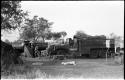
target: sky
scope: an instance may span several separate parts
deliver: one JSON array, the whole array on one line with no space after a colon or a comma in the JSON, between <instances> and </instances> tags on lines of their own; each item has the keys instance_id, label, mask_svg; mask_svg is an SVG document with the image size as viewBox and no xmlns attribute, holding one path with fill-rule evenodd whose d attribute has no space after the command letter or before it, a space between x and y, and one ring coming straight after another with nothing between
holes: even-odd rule
<instances>
[{"instance_id":1,"label":"sky","mask_svg":"<svg viewBox=\"0 0 125 80\"><path fill-rule=\"evenodd\" d=\"M66 38L73 37L73 36L76 32L77 31L83 31L88 34L91 35L104 35L109 36L109 34L113 32L114 33L117 35L122 36L124 36L124 1L22 1L21 4L22 9L29 12L29 16L31 19L34 15L38 15L38 17L42 17L50 21L55 23L52 25L52 31L60 32L61 31L66 31L67 33L67 34ZM15 31L17 32L6 34L7 35L3 38L9 38L10 41L16 40L18 37L18 31ZM5 37L8 36L10 37Z\"/></svg>"}]
</instances>

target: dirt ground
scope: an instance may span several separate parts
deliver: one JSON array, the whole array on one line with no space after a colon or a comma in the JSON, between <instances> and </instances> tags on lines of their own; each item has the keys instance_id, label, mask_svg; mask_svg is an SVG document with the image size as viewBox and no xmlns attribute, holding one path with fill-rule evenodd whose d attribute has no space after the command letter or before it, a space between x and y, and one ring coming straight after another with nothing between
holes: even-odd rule
<instances>
[{"instance_id":1,"label":"dirt ground","mask_svg":"<svg viewBox=\"0 0 125 80\"><path fill-rule=\"evenodd\" d=\"M42 58L40 59L29 59L25 60L25 63L28 65L33 67L34 68L40 69L41 71L46 73L46 74L50 75L54 78L58 76L60 77L61 76L64 78L79 78L90 79L88 78L97 79L124 79L124 65L116 64L112 58L108 58L106 62L106 59L72 59L62 60L48 61ZM76 61L76 65L64 65L60 63L64 61ZM35 63L37 64L34 64Z\"/></svg>"}]
</instances>

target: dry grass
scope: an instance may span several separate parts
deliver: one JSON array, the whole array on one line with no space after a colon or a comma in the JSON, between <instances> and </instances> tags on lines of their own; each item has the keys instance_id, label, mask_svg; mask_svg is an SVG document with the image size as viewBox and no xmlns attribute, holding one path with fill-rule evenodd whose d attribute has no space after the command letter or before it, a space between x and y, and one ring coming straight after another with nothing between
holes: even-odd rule
<instances>
[{"instance_id":1,"label":"dry grass","mask_svg":"<svg viewBox=\"0 0 125 80\"><path fill-rule=\"evenodd\" d=\"M24 70L20 70L19 69L14 71L14 72L8 75L3 75L2 74L1 79L56 79L54 78L59 79L64 79L66 74L65 74L54 76L49 75L44 72L43 72L39 69L35 69L35 68L31 70L27 71L23 71L26 70L25 68L20 66L21 68L22 69ZM19 67L18 66L18 68L19 68Z\"/></svg>"},{"instance_id":2,"label":"dry grass","mask_svg":"<svg viewBox=\"0 0 125 80\"><path fill-rule=\"evenodd\" d=\"M15 66L13 69L9 70L13 72L7 75L4 74L2 75L1 76L2 79L29 79L42 78L46 78L47 75L43 72L42 73L39 69L33 68L31 68L27 66L22 66L18 65L20 66Z\"/></svg>"},{"instance_id":3,"label":"dry grass","mask_svg":"<svg viewBox=\"0 0 125 80\"><path fill-rule=\"evenodd\" d=\"M13 72L13 73L8 76L0 76L4 79L70 79L75 78L75 79L79 78L84 79L93 78L91 79L95 78L96 79L101 78L116 79L114 78L121 79L122 79L123 72L123 68L122 65L115 64L112 60L108 60L108 62L105 62L105 59L91 59L93 60L87 59L80 59L78 60L78 59L76 60L77 64L76 66L66 66L59 64L62 62L57 62L56 64L52 64L50 65L47 61L47 65L37 65L39 66L35 65L33 66L32 64L28 64L28 66L24 65L18 65L14 67ZM37 62L36 59L35 62ZM30 66L32 67L27 67Z\"/></svg>"}]
</instances>

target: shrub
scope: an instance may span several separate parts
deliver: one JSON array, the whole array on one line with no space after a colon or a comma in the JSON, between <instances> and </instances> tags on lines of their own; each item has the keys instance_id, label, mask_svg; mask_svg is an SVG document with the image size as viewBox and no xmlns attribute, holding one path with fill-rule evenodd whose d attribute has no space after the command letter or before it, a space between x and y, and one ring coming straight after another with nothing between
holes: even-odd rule
<instances>
[{"instance_id":1,"label":"shrub","mask_svg":"<svg viewBox=\"0 0 125 80\"><path fill-rule=\"evenodd\" d=\"M8 71L9 71L12 65L17 64L23 63L21 59L19 57L21 53L21 52L18 51L18 49L11 47L13 46L2 41L1 42L1 71L4 71L2 72L6 71L5 72Z\"/></svg>"}]
</instances>

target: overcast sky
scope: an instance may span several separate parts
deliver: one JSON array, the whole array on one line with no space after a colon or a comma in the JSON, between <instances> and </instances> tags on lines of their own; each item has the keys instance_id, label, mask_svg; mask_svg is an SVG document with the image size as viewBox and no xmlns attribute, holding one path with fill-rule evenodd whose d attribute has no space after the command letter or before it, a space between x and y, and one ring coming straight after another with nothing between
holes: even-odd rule
<instances>
[{"instance_id":1,"label":"overcast sky","mask_svg":"<svg viewBox=\"0 0 125 80\"><path fill-rule=\"evenodd\" d=\"M38 15L39 17L43 17L51 22L55 22L54 23L52 27L52 31L66 31L68 35L67 36L67 37L71 37L77 32L75 31L81 30L90 35L104 35L109 36L109 34L113 32L114 33L120 36L123 36L124 30L124 1L23 1L21 2L22 8L25 11L31 12L29 14L30 16L28 17L33 17L34 15ZM11 36L9 40L13 40L16 39L15 36L18 37L18 34L15 35L11 34ZM9 36L8 34L7 36ZM6 38L5 36L4 38Z\"/></svg>"}]
</instances>

